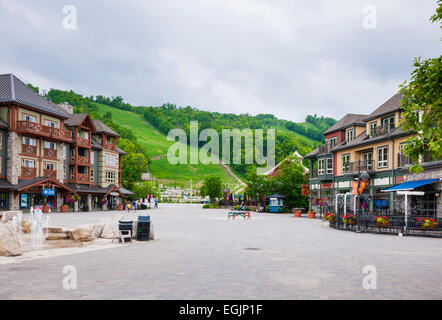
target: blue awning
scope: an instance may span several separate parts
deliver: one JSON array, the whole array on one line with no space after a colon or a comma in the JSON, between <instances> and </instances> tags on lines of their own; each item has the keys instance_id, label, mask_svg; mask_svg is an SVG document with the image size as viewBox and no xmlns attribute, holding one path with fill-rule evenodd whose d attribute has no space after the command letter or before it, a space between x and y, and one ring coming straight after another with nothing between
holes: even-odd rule
<instances>
[{"instance_id":1,"label":"blue awning","mask_svg":"<svg viewBox=\"0 0 442 320\"><path fill-rule=\"evenodd\" d=\"M403 191L408 191L413 190L416 188L438 181L440 179L426 179L428 180L424 180L410 181L399 184L387 189L381 191L384 192Z\"/></svg>"}]
</instances>

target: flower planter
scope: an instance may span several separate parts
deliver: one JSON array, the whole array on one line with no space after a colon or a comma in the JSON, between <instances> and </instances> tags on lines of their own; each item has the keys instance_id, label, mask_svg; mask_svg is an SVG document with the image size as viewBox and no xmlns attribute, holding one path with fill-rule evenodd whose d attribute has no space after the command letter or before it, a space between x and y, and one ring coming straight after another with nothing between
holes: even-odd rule
<instances>
[{"instance_id":1,"label":"flower planter","mask_svg":"<svg viewBox=\"0 0 442 320\"><path fill-rule=\"evenodd\" d=\"M121 204L117 205L117 209L118 211L122 211L123 210L123 206L124 205Z\"/></svg>"},{"instance_id":2,"label":"flower planter","mask_svg":"<svg viewBox=\"0 0 442 320\"><path fill-rule=\"evenodd\" d=\"M61 205L60 210L62 212L68 212L68 207L69 209L68 205L64 204L65 205Z\"/></svg>"},{"instance_id":3,"label":"flower planter","mask_svg":"<svg viewBox=\"0 0 442 320\"><path fill-rule=\"evenodd\" d=\"M50 209L49 205L46 205L42 206L42 212L45 213L49 213L49 209Z\"/></svg>"},{"instance_id":4,"label":"flower planter","mask_svg":"<svg viewBox=\"0 0 442 320\"><path fill-rule=\"evenodd\" d=\"M292 211L294 212L294 217L301 217L302 215L301 210L296 210Z\"/></svg>"},{"instance_id":5,"label":"flower planter","mask_svg":"<svg viewBox=\"0 0 442 320\"><path fill-rule=\"evenodd\" d=\"M311 219L315 219L316 217L316 212L312 211L308 212L308 218Z\"/></svg>"}]
</instances>

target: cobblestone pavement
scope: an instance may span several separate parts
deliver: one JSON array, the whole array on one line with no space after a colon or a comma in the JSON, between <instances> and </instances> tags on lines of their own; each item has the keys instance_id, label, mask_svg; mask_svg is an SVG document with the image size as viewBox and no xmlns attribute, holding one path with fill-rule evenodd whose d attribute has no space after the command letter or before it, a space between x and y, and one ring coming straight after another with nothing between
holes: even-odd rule
<instances>
[{"instance_id":1,"label":"cobblestone pavement","mask_svg":"<svg viewBox=\"0 0 442 320\"><path fill-rule=\"evenodd\" d=\"M124 247L42 259L15 264L0 265L0 299L241 299L442 299L442 243L440 239L369 234L360 234L330 229L321 221L282 215L252 213L252 220L227 221L227 211L212 209L203 210L200 205L169 205L161 204L159 209L148 211L154 224L157 241L139 242ZM81 223L93 223L117 213L105 212L101 213L54 214L52 222L69 226ZM74 265L77 270L78 290L63 290L62 282L65 275L62 271L65 265ZM362 283L365 276L362 269L367 265L374 265L377 271L377 290L364 290Z\"/></svg>"}]
</instances>

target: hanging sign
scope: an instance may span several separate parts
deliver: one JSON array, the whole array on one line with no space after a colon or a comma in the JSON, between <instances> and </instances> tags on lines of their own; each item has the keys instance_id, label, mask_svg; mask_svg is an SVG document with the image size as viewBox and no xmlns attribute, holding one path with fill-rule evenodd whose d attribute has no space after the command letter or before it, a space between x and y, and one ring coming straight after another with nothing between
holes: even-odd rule
<instances>
[{"instance_id":1,"label":"hanging sign","mask_svg":"<svg viewBox=\"0 0 442 320\"><path fill-rule=\"evenodd\" d=\"M113 192L109 194L112 196L117 196L120 194L117 192Z\"/></svg>"},{"instance_id":2,"label":"hanging sign","mask_svg":"<svg viewBox=\"0 0 442 320\"><path fill-rule=\"evenodd\" d=\"M55 194L55 189L53 189L43 188L43 195L46 196L54 196Z\"/></svg>"}]
</instances>

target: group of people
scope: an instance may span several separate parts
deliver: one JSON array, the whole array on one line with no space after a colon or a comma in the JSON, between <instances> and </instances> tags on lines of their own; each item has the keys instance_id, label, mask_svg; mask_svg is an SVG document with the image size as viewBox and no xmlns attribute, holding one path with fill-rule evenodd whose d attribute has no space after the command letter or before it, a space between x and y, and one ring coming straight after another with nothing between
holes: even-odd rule
<instances>
[{"instance_id":1,"label":"group of people","mask_svg":"<svg viewBox=\"0 0 442 320\"><path fill-rule=\"evenodd\" d=\"M139 209L140 209L141 203L141 201L139 200L134 200L132 201L127 201L125 204L125 208L127 212L133 212ZM154 208L158 208L158 199L156 198L149 198L149 205L152 209L152 201L154 205Z\"/></svg>"}]
</instances>

